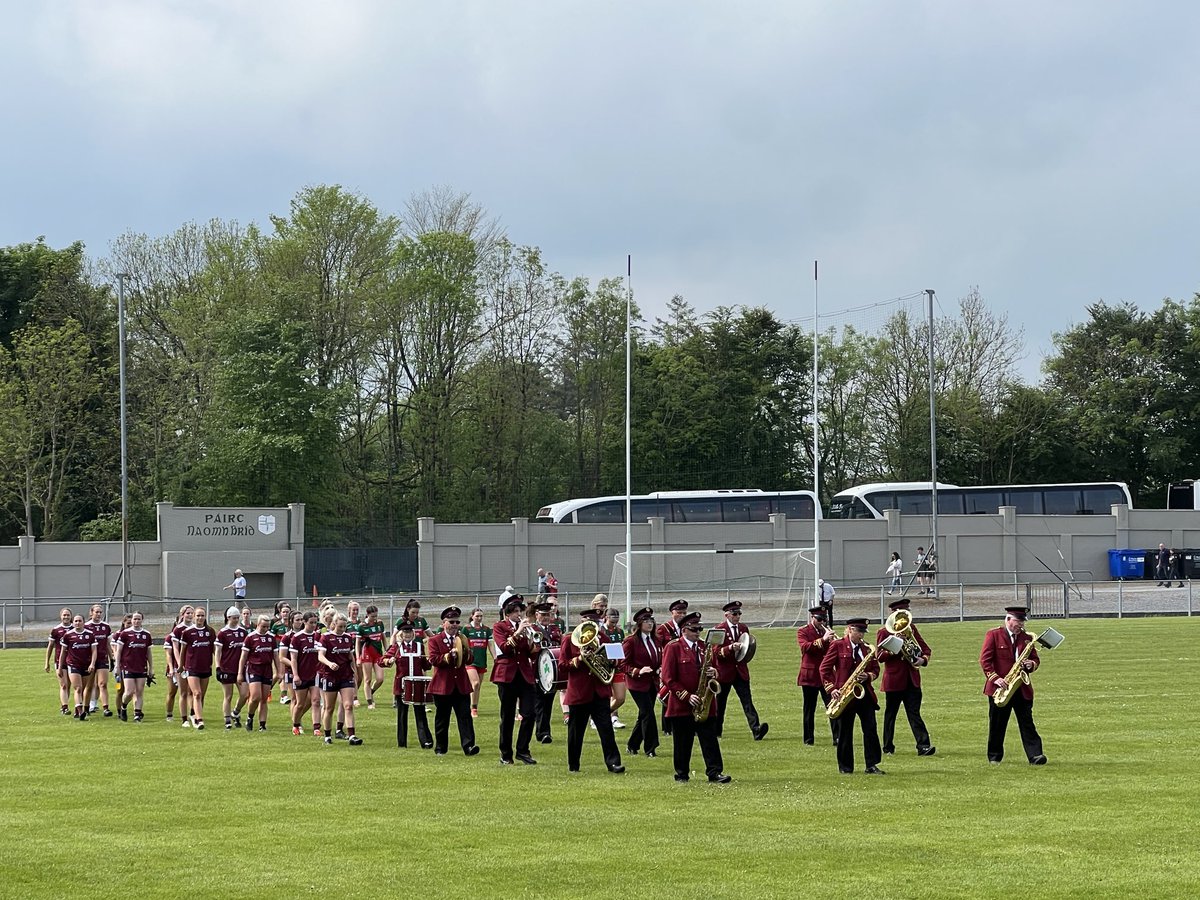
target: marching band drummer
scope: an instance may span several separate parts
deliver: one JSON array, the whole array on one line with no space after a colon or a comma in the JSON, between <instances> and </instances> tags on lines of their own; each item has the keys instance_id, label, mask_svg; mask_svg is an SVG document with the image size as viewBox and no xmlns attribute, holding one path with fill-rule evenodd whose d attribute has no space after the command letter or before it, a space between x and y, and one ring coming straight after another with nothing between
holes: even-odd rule
<instances>
[{"instance_id":1,"label":"marching band drummer","mask_svg":"<svg viewBox=\"0 0 1200 900\"><path fill-rule=\"evenodd\" d=\"M461 609L451 606L441 611L442 633L427 638L427 655L435 673L428 691L433 697L435 707L434 740L435 755L444 756L448 749L448 733L450 717L454 713L464 754L472 757L479 752L470 711L471 682L465 664L470 661L460 658L460 649L456 641L461 623Z\"/></svg>"},{"instance_id":2,"label":"marching band drummer","mask_svg":"<svg viewBox=\"0 0 1200 900\"><path fill-rule=\"evenodd\" d=\"M539 743L552 744L551 721L557 691L543 693L540 689L536 692L535 709L536 726L535 736ZM553 619L553 605L550 601L535 605L536 625L544 636L541 645L543 649L562 646L563 630L556 625Z\"/></svg>"},{"instance_id":3,"label":"marching band drummer","mask_svg":"<svg viewBox=\"0 0 1200 900\"><path fill-rule=\"evenodd\" d=\"M611 686L596 676L585 662L571 634L564 636L561 646L560 663L567 671L567 687L564 693L564 701L568 708L567 760L569 772L579 772L583 744L589 720L593 723L598 733L606 766L611 773L620 774L625 771L615 739L610 712ZM595 609L585 609L580 614L581 621L593 623L599 629L600 614Z\"/></svg>"},{"instance_id":4,"label":"marching band drummer","mask_svg":"<svg viewBox=\"0 0 1200 900\"><path fill-rule=\"evenodd\" d=\"M654 635L655 627L653 609L648 607L640 610L634 614L635 631L623 640L625 660L624 664L627 686L638 710L638 717L629 737L627 748L629 753L636 756L643 746L647 757L655 757L659 741L658 727L655 714L655 700L659 685L659 672L662 661L662 652Z\"/></svg>"},{"instance_id":5,"label":"marching band drummer","mask_svg":"<svg viewBox=\"0 0 1200 900\"><path fill-rule=\"evenodd\" d=\"M715 627L726 632L727 638L715 654L718 682L722 685L718 701L716 731L718 738L722 735L726 709L731 689L737 693L754 740L761 741L767 733L769 726L760 720L752 698L749 672L747 663L738 661L734 654L734 643L749 632L749 628L741 624L742 606L741 601L731 601L722 608L726 619Z\"/></svg>"},{"instance_id":6,"label":"marching band drummer","mask_svg":"<svg viewBox=\"0 0 1200 900\"><path fill-rule=\"evenodd\" d=\"M808 624L798 629L797 638L801 654L801 663L797 683L802 688L803 698L802 720L803 724L803 744L812 746L815 741L815 731L814 720L818 695L827 709L831 699L823 684L820 673L820 665L830 644L836 640L836 634L828 627L825 607L819 603L809 608L810 619ZM829 719L834 745L838 739L839 719Z\"/></svg>"},{"instance_id":7,"label":"marching band drummer","mask_svg":"<svg viewBox=\"0 0 1200 900\"><path fill-rule=\"evenodd\" d=\"M681 621L687 613L688 601L683 599L676 599L669 606L670 619L658 626L655 633L659 646L664 650L671 641L678 639L682 636ZM664 701L661 726L663 735L671 735L671 724L668 720Z\"/></svg>"},{"instance_id":8,"label":"marching band drummer","mask_svg":"<svg viewBox=\"0 0 1200 900\"><path fill-rule=\"evenodd\" d=\"M433 666L423 652L421 644L416 640L412 622L401 621L398 641L390 646L380 661L381 666L395 666L396 670L393 686L393 694L396 701L397 719L397 747L407 748L409 704L402 702L404 677L421 676ZM423 749L431 748L435 745L428 724L427 712L424 704L413 704L412 709L419 742Z\"/></svg>"},{"instance_id":9,"label":"marching band drummer","mask_svg":"<svg viewBox=\"0 0 1200 900\"><path fill-rule=\"evenodd\" d=\"M858 718L862 729L866 770L867 774L878 775L886 774L877 766L882 757L875 715L879 705L871 682L880 672L878 661L872 658L858 678L865 692L861 699L851 699L842 716L838 734L837 755L839 770L842 774L852 774L854 766L854 718ZM820 672L825 688L830 692L833 701L838 701L843 691L851 690L850 677L869 652L863 637L869 624L867 618L852 618L847 620L846 636L831 643L821 665Z\"/></svg>"},{"instance_id":10,"label":"marching band drummer","mask_svg":"<svg viewBox=\"0 0 1200 900\"><path fill-rule=\"evenodd\" d=\"M894 753L894 732L899 709L903 705L916 742L917 755L922 756L933 756L937 749L931 745L929 733L920 713L922 696L920 668L927 666L931 651L913 622L909 626L913 638L921 650L915 665L903 656L880 649L878 657L883 666L881 685L885 698L883 729L882 752L889 755ZM889 603L889 610L909 610L910 599L901 598ZM877 632L877 643L888 637L890 633L884 626Z\"/></svg>"},{"instance_id":11,"label":"marching band drummer","mask_svg":"<svg viewBox=\"0 0 1200 900\"><path fill-rule=\"evenodd\" d=\"M515 758L527 765L537 764L530 752L530 744L536 724L536 690L534 682L533 655L540 651L541 632L532 623L520 621L527 605L519 594L506 601L503 618L493 627L493 639L501 654L495 659L490 680L497 686L500 705L499 746L501 765L514 765L513 732L518 706L520 707L521 722L517 737Z\"/></svg>"},{"instance_id":12,"label":"marching band drummer","mask_svg":"<svg viewBox=\"0 0 1200 900\"><path fill-rule=\"evenodd\" d=\"M984 691L989 703L989 727L987 753L989 762L998 766L1004 757L1004 743L1010 712L1015 712L1025 753L1031 765L1045 765L1047 761L1032 715L1034 690L1031 684L1025 683L1015 692L1008 706L997 706L993 698L996 689L1006 686L1005 678L1026 646L1034 638L1025 631L1027 607L1007 607L1004 625L987 631L981 651L980 664L986 678ZM1021 666L1027 672L1034 672L1041 663L1035 647Z\"/></svg>"},{"instance_id":13,"label":"marching band drummer","mask_svg":"<svg viewBox=\"0 0 1200 900\"><path fill-rule=\"evenodd\" d=\"M709 715L703 722L695 722L694 713L701 702L699 689L703 682L716 677L716 669L710 666L707 672L702 671L704 651L699 639L700 613L689 613L680 622L682 637L671 642L663 651L662 666L662 686L667 692L667 720L672 724L674 775L676 782L689 781L693 741L698 738L708 780L715 783L728 783L733 779L723 772L723 761L715 725L716 697L711 697Z\"/></svg>"}]
</instances>

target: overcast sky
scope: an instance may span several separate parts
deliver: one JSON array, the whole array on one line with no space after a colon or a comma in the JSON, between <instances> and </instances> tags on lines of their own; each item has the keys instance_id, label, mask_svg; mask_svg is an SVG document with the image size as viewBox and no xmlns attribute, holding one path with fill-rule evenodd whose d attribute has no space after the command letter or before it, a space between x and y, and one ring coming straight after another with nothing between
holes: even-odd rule
<instances>
[{"instance_id":1,"label":"overcast sky","mask_svg":"<svg viewBox=\"0 0 1200 900\"><path fill-rule=\"evenodd\" d=\"M1200 5L1191 3L1025 2L512 2L266 2L58 0L3 4L0 55L5 111L0 246L45 237L55 247L82 239L98 258L124 230L163 234L190 220L266 221L307 184L337 183L361 193L385 211L398 212L410 193L442 184L467 193L498 217L514 241L541 247L550 266L568 276L624 275L626 253L632 253L634 293L650 319L678 292L703 311L720 304L764 304L786 320L812 311L812 259L821 260L820 308L831 312L932 287L946 312L972 286L1027 336L1022 375L1034 381L1053 333L1086 320L1086 306L1101 299L1156 308L1165 296L1187 301L1199 289Z\"/></svg>"}]
</instances>

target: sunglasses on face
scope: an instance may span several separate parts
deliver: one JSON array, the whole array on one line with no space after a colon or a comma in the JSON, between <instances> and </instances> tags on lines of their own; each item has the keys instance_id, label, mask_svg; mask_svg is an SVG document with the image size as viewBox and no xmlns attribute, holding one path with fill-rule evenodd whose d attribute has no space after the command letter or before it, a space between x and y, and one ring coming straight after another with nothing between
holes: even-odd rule
<instances>
[{"instance_id":1,"label":"sunglasses on face","mask_svg":"<svg viewBox=\"0 0 1200 900\"><path fill-rule=\"evenodd\" d=\"M457 619L451 619L453 620L448 620L448 624L457 625L461 624L461 620Z\"/></svg>"},{"instance_id":2,"label":"sunglasses on face","mask_svg":"<svg viewBox=\"0 0 1200 900\"><path fill-rule=\"evenodd\" d=\"M743 612L739 611L732 611L728 614L734 616L741 616Z\"/></svg>"}]
</instances>

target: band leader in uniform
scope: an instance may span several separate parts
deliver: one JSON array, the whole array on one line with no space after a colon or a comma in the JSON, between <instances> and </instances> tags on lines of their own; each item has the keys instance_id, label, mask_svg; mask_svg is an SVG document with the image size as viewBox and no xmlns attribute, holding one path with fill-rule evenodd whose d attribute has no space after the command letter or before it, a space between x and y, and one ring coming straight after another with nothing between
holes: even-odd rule
<instances>
[{"instance_id":1,"label":"band leader in uniform","mask_svg":"<svg viewBox=\"0 0 1200 900\"><path fill-rule=\"evenodd\" d=\"M467 671L467 664L470 660L470 650L465 638L460 636L461 608L450 606L441 612L442 632L426 639L426 652L433 669L433 678L429 688L435 704L434 743L435 755L444 756L448 751L448 732L451 712L456 719L461 746L465 755L474 756L479 752L470 711L471 681Z\"/></svg>"}]
</instances>

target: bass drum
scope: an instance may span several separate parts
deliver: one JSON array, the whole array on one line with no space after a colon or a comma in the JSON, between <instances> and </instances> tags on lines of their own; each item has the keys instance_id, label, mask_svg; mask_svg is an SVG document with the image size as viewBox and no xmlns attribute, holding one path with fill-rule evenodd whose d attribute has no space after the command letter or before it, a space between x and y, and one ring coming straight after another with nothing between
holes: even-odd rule
<instances>
[{"instance_id":1,"label":"bass drum","mask_svg":"<svg viewBox=\"0 0 1200 900\"><path fill-rule=\"evenodd\" d=\"M748 632L741 635L732 645L732 652L735 659L738 663L749 663L753 658L756 652L756 639Z\"/></svg>"},{"instance_id":2,"label":"bass drum","mask_svg":"<svg viewBox=\"0 0 1200 900\"><path fill-rule=\"evenodd\" d=\"M567 680L566 673L559 663L561 648L555 647L542 650L537 659L537 683L541 692L548 695L566 688Z\"/></svg>"}]
</instances>

